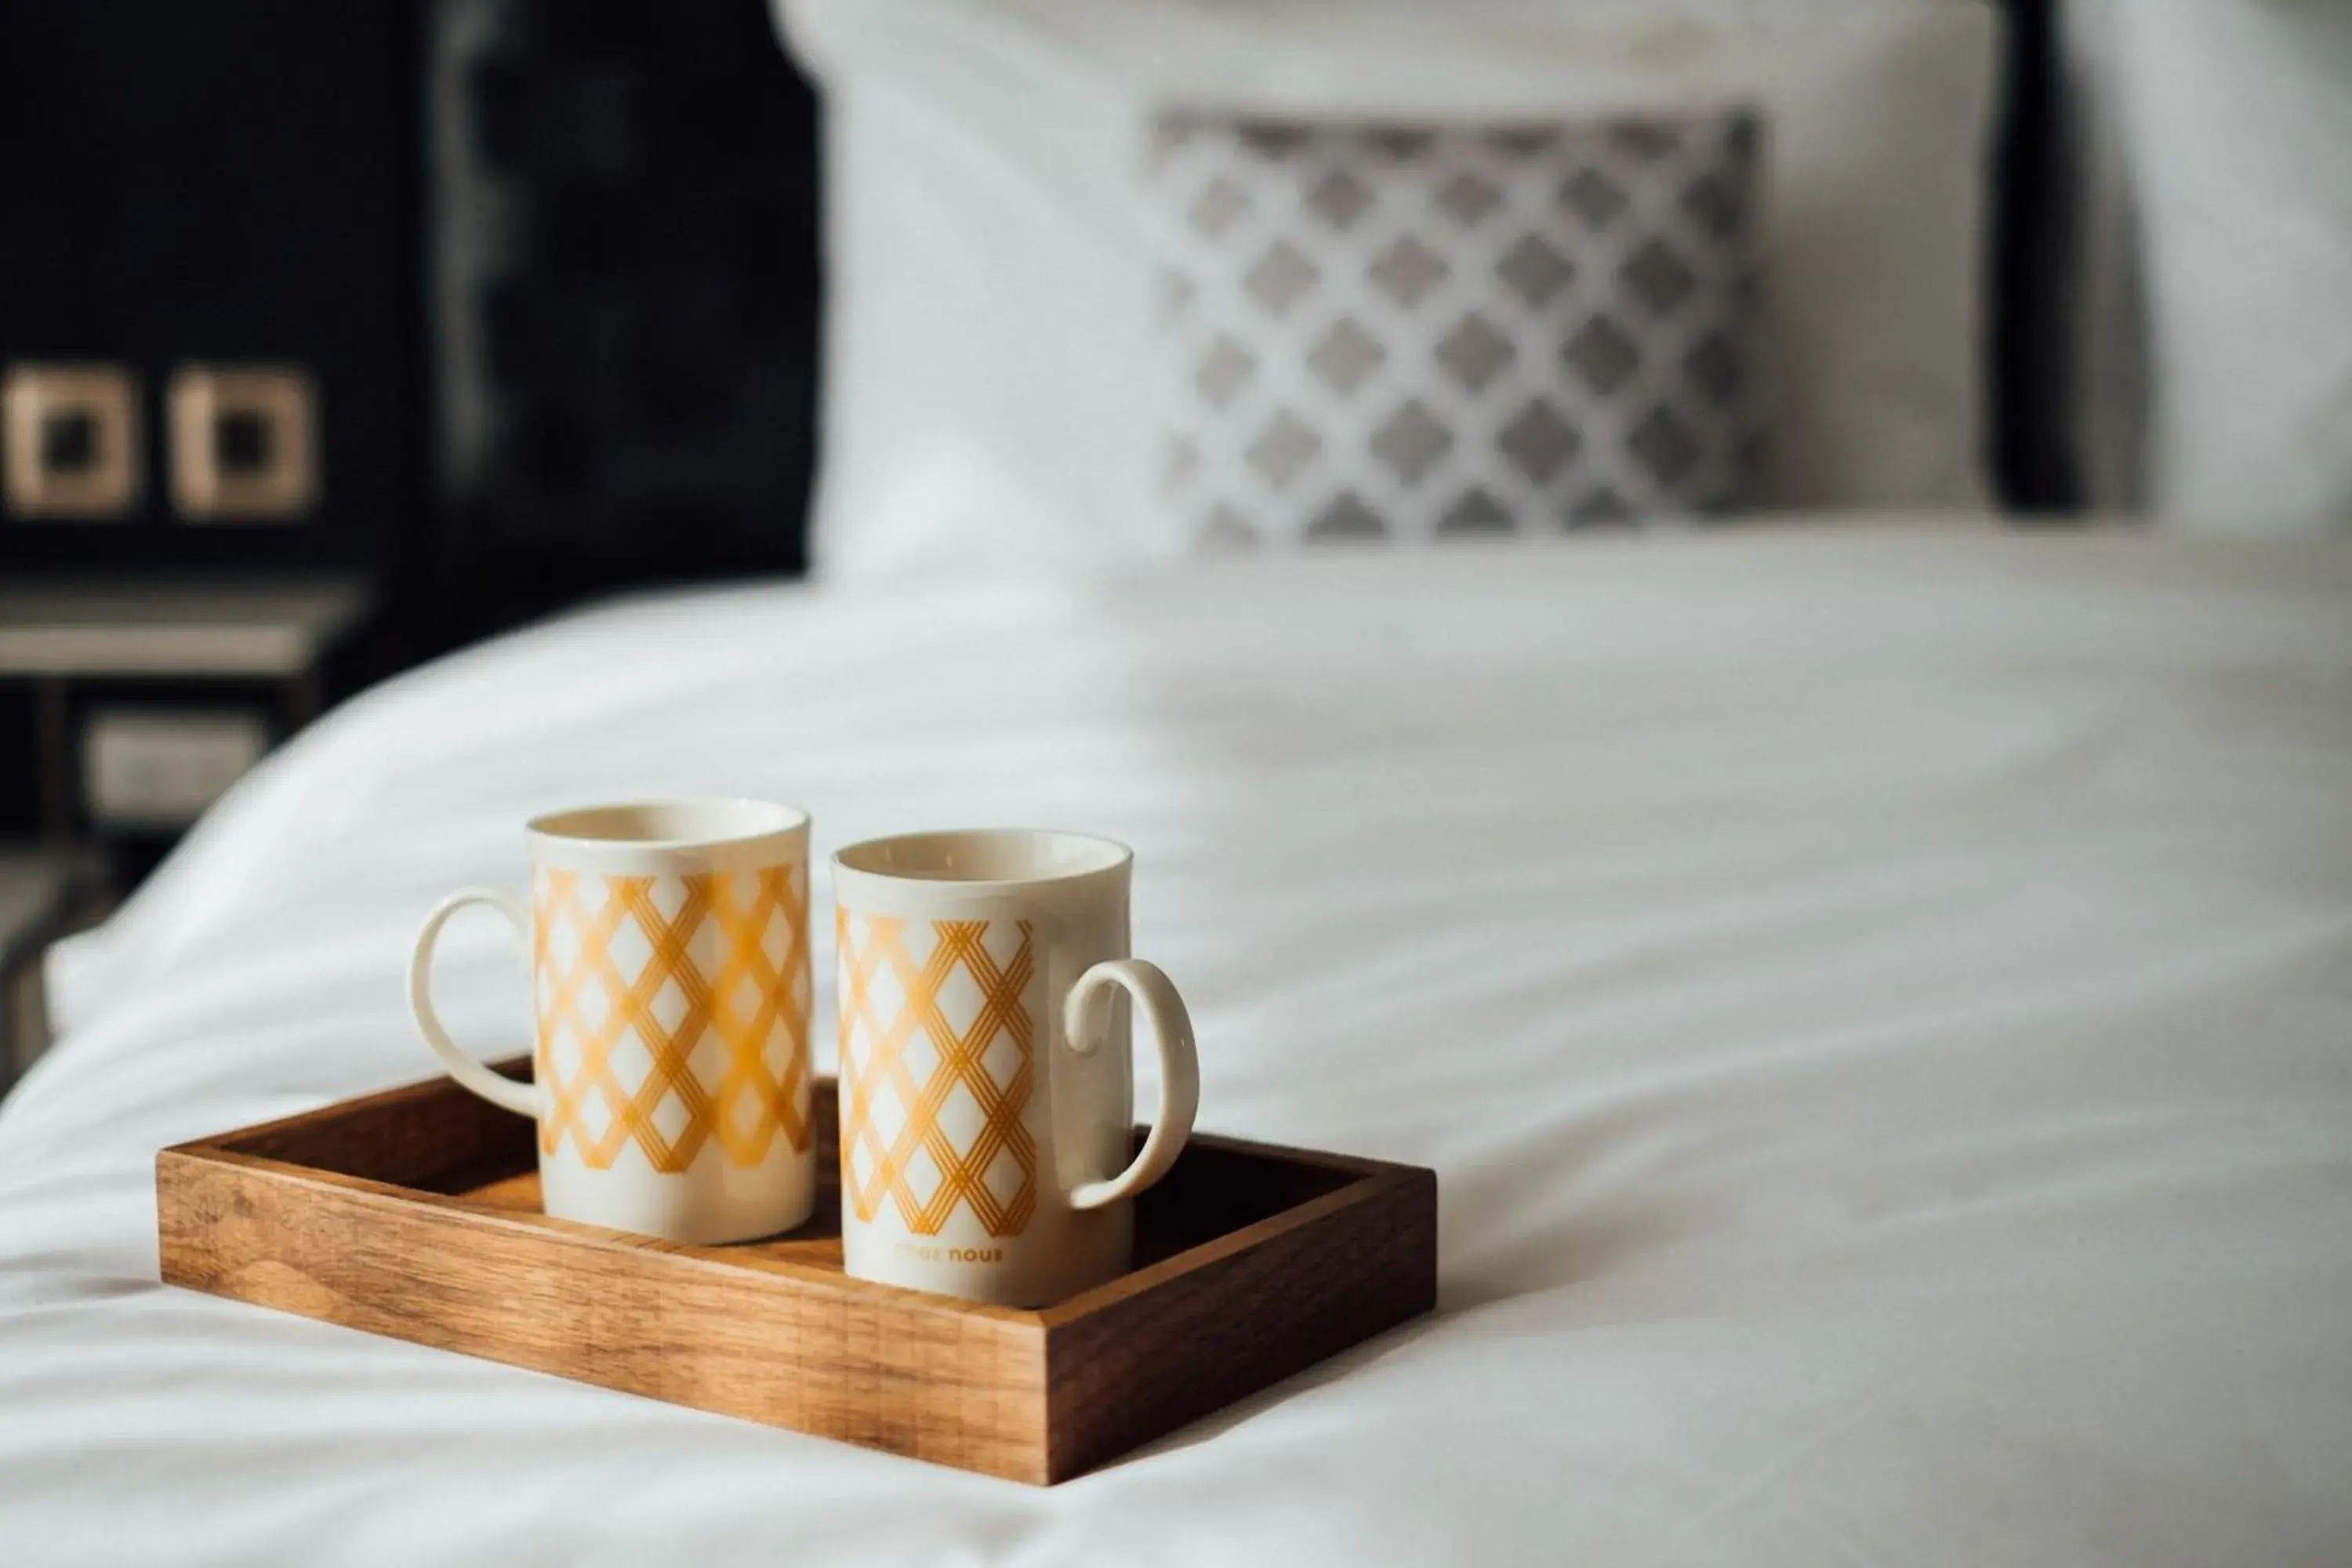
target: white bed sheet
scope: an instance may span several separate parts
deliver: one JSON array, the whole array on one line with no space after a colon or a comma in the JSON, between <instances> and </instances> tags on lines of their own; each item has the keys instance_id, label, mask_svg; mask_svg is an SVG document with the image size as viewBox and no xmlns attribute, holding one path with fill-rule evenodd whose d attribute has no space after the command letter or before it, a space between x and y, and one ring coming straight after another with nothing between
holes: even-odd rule
<instances>
[{"instance_id":1,"label":"white bed sheet","mask_svg":"<svg viewBox=\"0 0 2352 1568\"><path fill-rule=\"evenodd\" d=\"M0 1110L0 1560L9 1563L1272 1563L2314 1564L2352 1558L2352 550L2326 545L1836 530L1235 563L1118 583L941 584L853 593L761 587L610 607L465 654L347 706L249 780L117 921L57 955L69 1037ZM1433 1164L1443 1181L1439 1313L1094 1476L1044 1492L721 1419L159 1287L150 1164L156 1147L427 1073L400 1001L406 941L431 898L457 882L521 877L520 817L558 802L676 788L773 795L814 808L820 849L898 826L977 821L1073 825L1139 847L1137 941L1187 988L1201 1028L1206 1127ZM487 1052L521 1041L521 987L495 931L460 927L441 971L447 1015Z\"/></svg>"}]
</instances>

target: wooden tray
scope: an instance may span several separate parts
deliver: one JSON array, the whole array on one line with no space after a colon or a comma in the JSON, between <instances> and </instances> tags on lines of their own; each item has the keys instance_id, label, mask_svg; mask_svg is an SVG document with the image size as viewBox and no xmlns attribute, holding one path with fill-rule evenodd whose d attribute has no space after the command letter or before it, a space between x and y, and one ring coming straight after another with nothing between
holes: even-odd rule
<instances>
[{"instance_id":1,"label":"wooden tray","mask_svg":"<svg viewBox=\"0 0 2352 1568\"><path fill-rule=\"evenodd\" d=\"M1171 1174L1139 1201L1138 1268L1122 1278L1042 1311L1002 1309L856 1280L841 1271L833 1083L819 1084L819 1217L786 1237L728 1247L678 1246L542 1216L531 1125L439 1079L161 1152L156 1167L162 1276L168 1283L656 1398L1034 1484L1064 1480L1432 1308L1435 1291L1436 1179L1429 1170L1195 1134Z\"/></svg>"}]
</instances>

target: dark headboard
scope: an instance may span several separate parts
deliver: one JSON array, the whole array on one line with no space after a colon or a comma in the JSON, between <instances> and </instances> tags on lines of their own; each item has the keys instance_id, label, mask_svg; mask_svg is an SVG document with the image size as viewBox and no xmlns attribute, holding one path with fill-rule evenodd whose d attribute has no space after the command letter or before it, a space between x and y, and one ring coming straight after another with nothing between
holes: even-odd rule
<instances>
[{"instance_id":1,"label":"dark headboard","mask_svg":"<svg viewBox=\"0 0 2352 1568\"><path fill-rule=\"evenodd\" d=\"M2001 134L1995 171L1995 222L1990 271L1994 331L1988 346L1993 466L2008 505L2026 511L2051 511L2078 506L2081 493L2067 428L2068 365L2064 278L2071 232L2066 220L2064 134L2059 63L2058 0L2006 0L2008 42Z\"/></svg>"}]
</instances>

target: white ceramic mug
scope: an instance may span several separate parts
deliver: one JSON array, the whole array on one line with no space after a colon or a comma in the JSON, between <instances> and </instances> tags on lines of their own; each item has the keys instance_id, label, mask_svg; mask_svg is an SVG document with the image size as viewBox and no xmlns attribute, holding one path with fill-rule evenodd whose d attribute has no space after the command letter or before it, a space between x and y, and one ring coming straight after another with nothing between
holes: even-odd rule
<instances>
[{"instance_id":1,"label":"white ceramic mug","mask_svg":"<svg viewBox=\"0 0 2352 1568\"><path fill-rule=\"evenodd\" d=\"M680 800L581 808L541 816L530 822L531 901L495 889L470 889L450 895L429 914L416 941L409 974L411 1005L424 1039L460 1086L536 1121L543 1201L548 1215L687 1243L736 1242L790 1230L808 1219L816 1190L809 1048L808 816L792 807L741 800ZM533 1082L518 1082L488 1070L457 1047L436 1016L428 993L432 955L442 927L457 910L479 902L505 914L528 956L536 1027Z\"/></svg>"},{"instance_id":2,"label":"white ceramic mug","mask_svg":"<svg viewBox=\"0 0 2352 1568\"><path fill-rule=\"evenodd\" d=\"M1057 832L973 830L875 839L834 857L840 1009L840 1140L844 1266L858 1278L1005 1305L1042 1306L1123 1273L1132 1254L1132 1196L1166 1174L1189 1135L1198 1103L1198 1069L1190 1019L1176 989L1158 967L1129 957L1130 851L1109 840ZM1150 1023L1160 1058L1163 1105L1139 1152L1134 1150L1128 999Z\"/></svg>"}]
</instances>

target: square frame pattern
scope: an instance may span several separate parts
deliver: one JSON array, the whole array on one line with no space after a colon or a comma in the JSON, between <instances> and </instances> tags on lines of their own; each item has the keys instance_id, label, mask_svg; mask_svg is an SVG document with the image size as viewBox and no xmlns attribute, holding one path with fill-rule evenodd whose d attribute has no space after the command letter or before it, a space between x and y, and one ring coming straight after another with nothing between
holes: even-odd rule
<instances>
[{"instance_id":1,"label":"square frame pattern","mask_svg":"<svg viewBox=\"0 0 2352 1568\"><path fill-rule=\"evenodd\" d=\"M171 479L173 503L182 519L192 521L292 521L314 510L320 495L316 382L310 373L297 366L264 365L236 367L190 363L174 371L168 395L172 447ZM220 434L224 421L240 418L257 421L264 438L260 458L249 466L232 465L222 458Z\"/></svg>"},{"instance_id":2,"label":"square frame pattern","mask_svg":"<svg viewBox=\"0 0 2352 1568\"><path fill-rule=\"evenodd\" d=\"M26 363L11 367L0 381L0 485L8 513L25 519L100 521L124 519L137 508L144 489L144 452L138 376L125 367L99 363ZM87 460L70 465L53 460L47 447L52 423L63 417L88 420L89 449Z\"/></svg>"}]
</instances>

